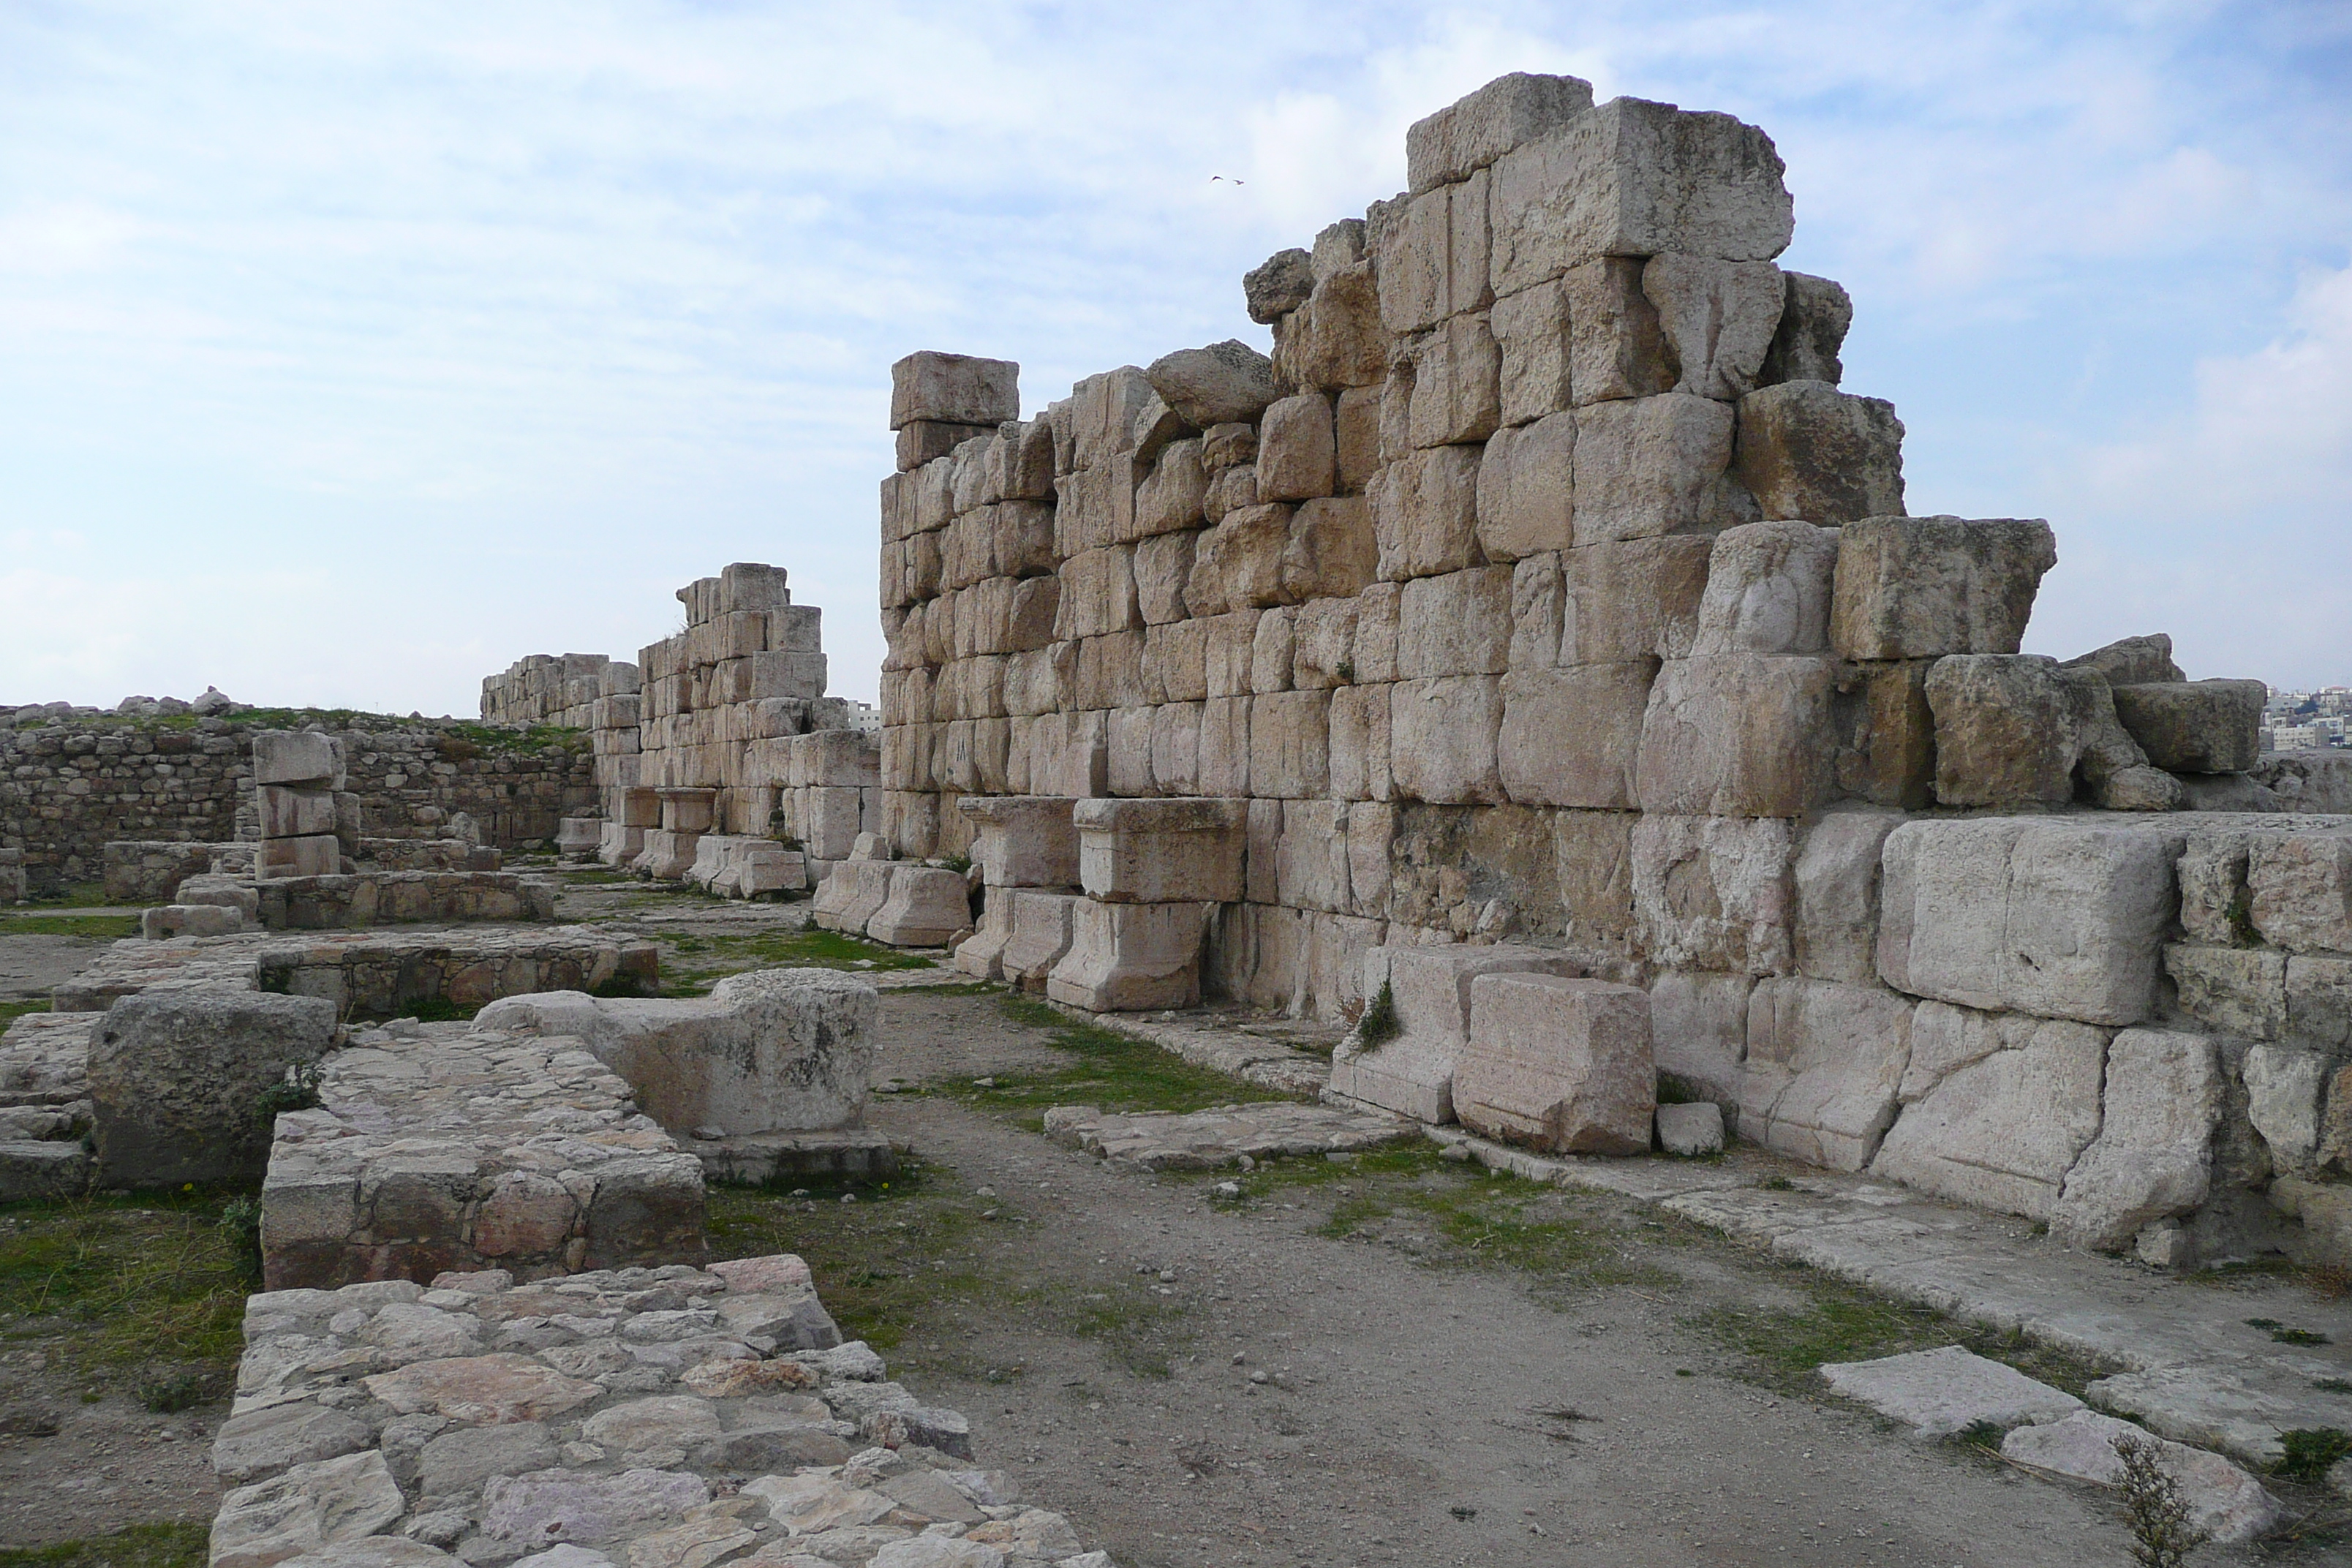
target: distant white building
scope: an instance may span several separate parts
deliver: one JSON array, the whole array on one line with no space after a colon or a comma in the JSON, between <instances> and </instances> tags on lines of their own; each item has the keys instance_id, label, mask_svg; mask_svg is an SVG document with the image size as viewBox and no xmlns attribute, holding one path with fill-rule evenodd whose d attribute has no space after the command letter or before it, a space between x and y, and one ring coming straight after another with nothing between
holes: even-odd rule
<instances>
[{"instance_id":1,"label":"distant white building","mask_svg":"<svg viewBox=\"0 0 2352 1568\"><path fill-rule=\"evenodd\" d=\"M870 732L878 731L882 727L882 716L877 709L863 702L854 700L850 702L852 727L859 731Z\"/></svg>"}]
</instances>

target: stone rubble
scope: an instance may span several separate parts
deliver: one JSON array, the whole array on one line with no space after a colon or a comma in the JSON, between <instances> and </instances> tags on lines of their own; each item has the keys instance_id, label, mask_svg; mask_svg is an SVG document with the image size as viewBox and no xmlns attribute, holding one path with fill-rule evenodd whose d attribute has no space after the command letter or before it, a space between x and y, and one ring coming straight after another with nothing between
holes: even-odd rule
<instances>
[{"instance_id":1,"label":"stone rubble","mask_svg":"<svg viewBox=\"0 0 2352 1568\"><path fill-rule=\"evenodd\" d=\"M1015 1482L976 1459L971 1426L959 1413L923 1405L861 1341L843 1343L798 1258L782 1256L692 1265L603 1269L520 1282L507 1268L446 1271L430 1279L267 1291L247 1300L236 1400L215 1438L213 1462L229 1489L212 1525L209 1568L269 1568L292 1561L394 1568L487 1568L523 1560L541 1568L709 1568L728 1562L887 1568L1112 1568L1108 1554L1086 1551L1064 1515L1018 1501Z\"/></svg>"}]
</instances>

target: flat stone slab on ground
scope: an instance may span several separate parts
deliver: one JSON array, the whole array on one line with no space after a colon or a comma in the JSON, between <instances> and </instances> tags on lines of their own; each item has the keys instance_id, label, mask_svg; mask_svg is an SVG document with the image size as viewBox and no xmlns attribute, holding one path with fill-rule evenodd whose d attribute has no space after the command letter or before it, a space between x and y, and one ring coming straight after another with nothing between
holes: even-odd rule
<instances>
[{"instance_id":1,"label":"flat stone slab on ground","mask_svg":"<svg viewBox=\"0 0 2352 1568\"><path fill-rule=\"evenodd\" d=\"M90 1037L103 1016L101 1013L53 1013L23 1015L13 1020L0 1036L0 1106L59 1106L89 1099L87 1067Z\"/></svg>"},{"instance_id":2,"label":"flat stone slab on ground","mask_svg":"<svg viewBox=\"0 0 2352 1568\"><path fill-rule=\"evenodd\" d=\"M2280 1521L2281 1504L2247 1471L2221 1455L2158 1437L2130 1423L2084 1409L2055 1422L2021 1426L2007 1434L2000 1447L2003 1457L2054 1475L2109 1488L2119 1486L2124 1466L2115 1446L2116 1438L2136 1438L2157 1446L2161 1468L2178 1482L2195 1525L2210 1533L2216 1543L2232 1546L2257 1539Z\"/></svg>"},{"instance_id":3,"label":"flat stone slab on ground","mask_svg":"<svg viewBox=\"0 0 2352 1568\"><path fill-rule=\"evenodd\" d=\"M1055 1140L1094 1154L1150 1169L1213 1169L1240 1160L1358 1152L1417 1135L1417 1124L1385 1113L1286 1102L1265 1102L1219 1107L1192 1113L1107 1113L1093 1106L1057 1106L1045 1112L1045 1131Z\"/></svg>"},{"instance_id":4,"label":"flat stone slab on ground","mask_svg":"<svg viewBox=\"0 0 2352 1568\"><path fill-rule=\"evenodd\" d=\"M1819 1373L1832 1389L1909 1426L1917 1437L1938 1437L1955 1435L1980 1423L2004 1427L2060 1419L2084 1407L2077 1397L2031 1378L2013 1368L1953 1345L1864 1362L1823 1364Z\"/></svg>"},{"instance_id":5,"label":"flat stone slab on ground","mask_svg":"<svg viewBox=\"0 0 2352 1568\"><path fill-rule=\"evenodd\" d=\"M689 1139L685 1146L700 1163L709 1180L754 1184L806 1177L890 1178L896 1175L905 1151L886 1133L872 1128L856 1127L829 1130L740 1134L715 1140Z\"/></svg>"}]
</instances>

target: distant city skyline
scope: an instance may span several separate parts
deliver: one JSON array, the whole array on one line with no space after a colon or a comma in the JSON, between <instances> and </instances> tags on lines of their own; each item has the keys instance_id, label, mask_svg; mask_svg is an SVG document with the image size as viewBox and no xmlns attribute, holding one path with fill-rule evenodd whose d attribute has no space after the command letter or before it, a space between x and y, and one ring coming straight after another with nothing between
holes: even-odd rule
<instances>
[{"instance_id":1,"label":"distant city skyline","mask_svg":"<svg viewBox=\"0 0 2352 1568\"><path fill-rule=\"evenodd\" d=\"M675 626L674 587L739 559L786 567L798 602L823 606L836 693L874 700L878 669L876 484L889 468L888 363L916 347L1015 358L1032 415L1085 374L1228 336L1266 345L1242 310L1242 272L1402 185L1404 127L1503 71L1558 71L1763 125L1786 158L1800 221L1785 266L1839 279L1856 300L1845 386L1894 401L1906 426L1910 511L2050 518L2060 543L2024 647L2066 658L2127 634L2169 631L2187 671L2305 687L2347 679L2346 608L2310 566L2341 551L2352 462L2352 12L2328 5L1662 5L1198 6L1163 15L1021 5L574 9L529 1L488 10L444 4L287 13L205 3L151 12L65 4L0 14L0 702L198 695L209 682L244 701L469 714L481 678L533 651L629 657Z\"/></svg>"}]
</instances>

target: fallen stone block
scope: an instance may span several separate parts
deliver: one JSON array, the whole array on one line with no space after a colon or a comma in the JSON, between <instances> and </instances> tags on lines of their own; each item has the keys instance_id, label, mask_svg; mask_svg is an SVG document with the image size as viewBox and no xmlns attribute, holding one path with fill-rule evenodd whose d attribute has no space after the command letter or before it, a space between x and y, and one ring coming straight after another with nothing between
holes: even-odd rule
<instances>
[{"instance_id":1,"label":"fallen stone block","mask_svg":"<svg viewBox=\"0 0 2352 1568\"><path fill-rule=\"evenodd\" d=\"M1178 351L1157 360L1142 373L1151 388L1183 422L1199 431L1227 423L1255 423L1282 395L1283 389L1275 379L1272 363L1264 354L1234 339L1204 347Z\"/></svg>"},{"instance_id":2,"label":"fallen stone block","mask_svg":"<svg viewBox=\"0 0 2352 1568\"><path fill-rule=\"evenodd\" d=\"M2113 685L2116 715L2153 765L2181 773L2241 773L2254 766L2260 755L2260 733L2268 689L2263 682L2246 680L2206 680L2202 681Z\"/></svg>"},{"instance_id":3,"label":"fallen stone block","mask_svg":"<svg viewBox=\"0 0 2352 1568\"><path fill-rule=\"evenodd\" d=\"M254 1181L268 1163L271 1129L262 1096L287 1082L289 1069L309 1068L332 1047L336 1032L336 1005L320 997L197 990L125 997L114 1003L90 1040L88 1071L99 1174L107 1187L144 1187Z\"/></svg>"},{"instance_id":4,"label":"fallen stone block","mask_svg":"<svg viewBox=\"0 0 2352 1568\"><path fill-rule=\"evenodd\" d=\"M1192 902L1104 902L1090 897L1076 901L1071 910L1072 931L1070 950L1047 976L1045 990L1050 999L1099 1013L1187 1008L1197 1004L1201 994L1201 962L1210 904Z\"/></svg>"},{"instance_id":5,"label":"fallen stone block","mask_svg":"<svg viewBox=\"0 0 2352 1568\"><path fill-rule=\"evenodd\" d=\"M1931 1439L1954 1436L1981 1424L2005 1427L2061 1420L2084 1410L2083 1401L2001 1363L1952 1345L1865 1362L1823 1364L1819 1372L1831 1389L1909 1427L1914 1437Z\"/></svg>"},{"instance_id":6,"label":"fallen stone block","mask_svg":"<svg viewBox=\"0 0 2352 1568\"><path fill-rule=\"evenodd\" d=\"M1468 1037L1453 1074L1452 1097L1456 1117L1472 1131L1554 1153L1629 1155L1650 1150L1656 1072L1651 1051L1648 995L1638 988L1592 979L1523 973L1486 973L1472 978Z\"/></svg>"},{"instance_id":7,"label":"fallen stone block","mask_svg":"<svg viewBox=\"0 0 2352 1568\"><path fill-rule=\"evenodd\" d=\"M1476 946L1374 947L1363 958L1361 991L1369 1005L1362 1019L1334 1053L1329 1087L1334 1095L1378 1106L1433 1125L1454 1121L1453 1075L1470 1037L1472 983L1479 975L1505 973L1575 974L1583 967L1575 956L1563 952L1500 944Z\"/></svg>"},{"instance_id":8,"label":"fallen stone block","mask_svg":"<svg viewBox=\"0 0 2352 1568\"><path fill-rule=\"evenodd\" d=\"M2042 577L2056 562L2055 538L2046 521L1872 516L1849 522L1840 532L1831 633L1835 650L1845 658L1880 660L1961 654L2010 655L2017 652Z\"/></svg>"},{"instance_id":9,"label":"fallen stone block","mask_svg":"<svg viewBox=\"0 0 2352 1568\"><path fill-rule=\"evenodd\" d=\"M1687 1103L1658 1105L1654 1115L1659 1146L1668 1154L1688 1158L1722 1153L1726 1139L1723 1112L1717 1105L1705 1100Z\"/></svg>"},{"instance_id":10,"label":"fallen stone block","mask_svg":"<svg viewBox=\"0 0 2352 1568\"><path fill-rule=\"evenodd\" d=\"M2114 1489L2121 1485L2124 1469L2117 1441L2143 1443L2154 1448L2159 1468L2175 1481L2189 1511L2189 1524L2221 1545L2240 1545L2267 1535L2284 1516L2280 1503L2248 1472L2221 1455L2161 1438L2135 1424L2084 1409L2055 1421L2019 1426L2002 1437L2001 1456L2040 1472Z\"/></svg>"},{"instance_id":11,"label":"fallen stone block","mask_svg":"<svg viewBox=\"0 0 2352 1568\"><path fill-rule=\"evenodd\" d=\"M235 933L249 929L245 912L236 907L213 904L173 904L149 908L141 912L141 936L148 941L159 941L183 937L206 937Z\"/></svg>"},{"instance_id":12,"label":"fallen stone block","mask_svg":"<svg viewBox=\"0 0 2352 1568\"><path fill-rule=\"evenodd\" d=\"M1078 837L1079 882L1090 900L1116 903L1159 904L1234 901L1242 897L1246 803L1230 799L1097 799L1079 800L1071 816Z\"/></svg>"},{"instance_id":13,"label":"fallen stone block","mask_svg":"<svg viewBox=\"0 0 2352 1568\"><path fill-rule=\"evenodd\" d=\"M490 1004L475 1016L478 1027L544 1037L573 1037L628 1083L646 1111L677 1136L714 1129L730 1135L854 1125L862 1116L874 1059L877 995L871 984L854 975L821 969L767 969L726 976L705 999L602 998L573 991L511 997Z\"/></svg>"},{"instance_id":14,"label":"fallen stone block","mask_svg":"<svg viewBox=\"0 0 2352 1568\"><path fill-rule=\"evenodd\" d=\"M867 924L888 899L891 879L898 867L893 861L852 859L838 863L820 886L811 907L813 922L822 929L863 936Z\"/></svg>"},{"instance_id":15,"label":"fallen stone block","mask_svg":"<svg viewBox=\"0 0 2352 1568\"><path fill-rule=\"evenodd\" d=\"M874 941L902 947L939 947L971 927L970 886L964 873L940 868L900 866L890 878L888 896L868 921L865 933Z\"/></svg>"},{"instance_id":16,"label":"fallen stone block","mask_svg":"<svg viewBox=\"0 0 2352 1568\"><path fill-rule=\"evenodd\" d=\"M1044 1132L1054 1141L1100 1157L1150 1170L1204 1170L1220 1168L1245 1158L1259 1161L1359 1152L1419 1136L1417 1124L1390 1116L1336 1107L1273 1101L1223 1106L1190 1113L1107 1114L1095 1106L1056 1106L1045 1112Z\"/></svg>"}]
</instances>

